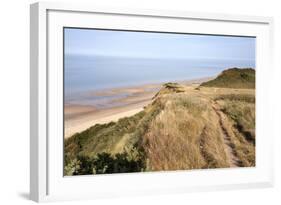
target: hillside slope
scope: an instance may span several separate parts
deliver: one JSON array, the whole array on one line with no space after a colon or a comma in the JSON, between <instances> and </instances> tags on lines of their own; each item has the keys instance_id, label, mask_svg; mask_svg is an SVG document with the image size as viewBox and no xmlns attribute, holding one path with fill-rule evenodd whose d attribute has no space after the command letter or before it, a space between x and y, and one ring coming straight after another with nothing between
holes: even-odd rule
<instances>
[{"instance_id":1,"label":"hillside slope","mask_svg":"<svg viewBox=\"0 0 281 205\"><path fill-rule=\"evenodd\" d=\"M242 69L236 68L230 68L232 69L225 70L219 75L214 79L210 81L202 83L201 86L210 87L215 87L234 88L255 88L255 70L251 68L246 68Z\"/></svg>"},{"instance_id":2,"label":"hillside slope","mask_svg":"<svg viewBox=\"0 0 281 205\"><path fill-rule=\"evenodd\" d=\"M255 166L255 160L255 119L254 92L242 89L237 94L237 89L218 92L214 95L213 88L203 88L199 90L195 87L180 85L176 83L166 83L155 96L152 103L145 107L144 110L131 117L126 117L107 124L98 124L65 140L65 160L64 175L71 175L115 173L168 170L180 170L245 166Z\"/></svg>"}]
</instances>

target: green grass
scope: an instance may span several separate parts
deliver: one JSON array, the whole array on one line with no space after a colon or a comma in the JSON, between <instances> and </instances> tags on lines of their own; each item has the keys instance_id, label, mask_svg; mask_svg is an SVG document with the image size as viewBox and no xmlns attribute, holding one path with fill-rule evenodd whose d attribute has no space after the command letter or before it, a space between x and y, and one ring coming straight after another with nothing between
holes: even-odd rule
<instances>
[{"instance_id":1,"label":"green grass","mask_svg":"<svg viewBox=\"0 0 281 205\"><path fill-rule=\"evenodd\" d=\"M114 162L108 161L108 163L114 163L117 158L119 164L119 154L126 155L126 159L128 163L123 162L131 167L126 171L131 172L138 171L145 168L143 157L144 154L142 148L139 146L141 138L147 130L150 123L161 110L162 108L160 99L157 99L143 111L142 111L131 117L120 118L117 123L111 122L103 125L98 124L80 133L78 133L65 140L65 160L65 168L64 172L66 175L81 174L92 174L94 173L99 174L103 172L93 171L95 167L93 167L87 171L83 171L88 163L93 163L101 153L105 153L109 155ZM114 152L116 146L124 137L128 138L127 143L123 145L123 149L118 153ZM103 173L116 173L113 169L109 169ZM139 166L132 166L130 165L135 163ZM121 170L125 170L124 164ZM118 165L113 165L119 167ZM132 168L134 167L138 170Z\"/></svg>"},{"instance_id":2,"label":"green grass","mask_svg":"<svg viewBox=\"0 0 281 205\"><path fill-rule=\"evenodd\" d=\"M202 83L201 86L210 87L214 87L233 88L255 88L255 70L250 68L241 69L237 68L232 68L222 72L221 74L214 79L210 81Z\"/></svg>"}]
</instances>

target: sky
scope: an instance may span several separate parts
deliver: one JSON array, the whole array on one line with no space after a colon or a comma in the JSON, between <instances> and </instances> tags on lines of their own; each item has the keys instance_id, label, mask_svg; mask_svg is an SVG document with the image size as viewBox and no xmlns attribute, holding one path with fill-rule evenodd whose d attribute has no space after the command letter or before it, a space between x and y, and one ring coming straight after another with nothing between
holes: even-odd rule
<instances>
[{"instance_id":1,"label":"sky","mask_svg":"<svg viewBox=\"0 0 281 205\"><path fill-rule=\"evenodd\" d=\"M214 59L255 60L255 38L251 37L237 37L223 36L201 35L165 33L138 32L126 31L99 30L91 29L85 29L65 28L65 55L72 55L103 56L123 57L130 58L144 58L187 59Z\"/></svg>"}]
</instances>

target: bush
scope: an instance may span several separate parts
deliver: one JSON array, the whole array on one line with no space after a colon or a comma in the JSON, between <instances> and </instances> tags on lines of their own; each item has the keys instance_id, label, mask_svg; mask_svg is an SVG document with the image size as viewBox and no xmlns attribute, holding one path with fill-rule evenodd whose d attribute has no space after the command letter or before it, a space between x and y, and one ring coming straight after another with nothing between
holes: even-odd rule
<instances>
[{"instance_id":1,"label":"bush","mask_svg":"<svg viewBox=\"0 0 281 205\"><path fill-rule=\"evenodd\" d=\"M140 158L134 159L136 158L131 156L126 152L114 154L113 156L108 153L104 152L103 153L99 153L96 157L92 158L81 156L78 157L66 165L64 171L65 175L80 175L101 174L122 173L135 172L139 172L144 170L144 163L142 159Z\"/></svg>"}]
</instances>

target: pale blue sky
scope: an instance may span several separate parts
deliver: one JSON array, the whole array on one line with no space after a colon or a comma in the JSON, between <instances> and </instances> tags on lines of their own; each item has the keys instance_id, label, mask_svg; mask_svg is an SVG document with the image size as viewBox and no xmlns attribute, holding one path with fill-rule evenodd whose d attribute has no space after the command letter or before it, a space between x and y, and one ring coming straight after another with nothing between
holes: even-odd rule
<instances>
[{"instance_id":1,"label":"pale blue sky","mask_svg":"<svg viewBox=\"0 0 281 205\"><path fill-rule=\"evenodd\" d=\"M89 29L77 29L65 28L65 54L88 55L126 57L149 58L195 59L223 59L246 60L255 60L255 38L249 37L235 37L219 36L201 35L179 34L156 33L142 32L120 31L99 30Z\"/></svg>"}]
</instances>

